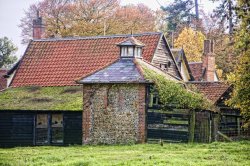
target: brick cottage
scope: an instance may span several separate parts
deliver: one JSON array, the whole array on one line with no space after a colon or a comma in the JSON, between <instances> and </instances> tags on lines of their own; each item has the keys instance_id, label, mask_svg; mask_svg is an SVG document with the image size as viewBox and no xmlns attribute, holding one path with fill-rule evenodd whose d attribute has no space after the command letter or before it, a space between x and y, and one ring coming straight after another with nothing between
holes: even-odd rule
<instances>
[{"instance_id":1,"label":"brick cottage","mask_svg":"<svg viewBox=\"0 0 250 166\"><path fill-rule=\"evenodd\" d=\"M142 143L146 141L148 136L147 119L147 113L150 103L157 103L158 99L150 96L149 87L153 83L144 78L143 66L160 74L168 79L180 84L191 83L197 84L198 90L209 84L214 85L221 90L220 92L201 90L207 97L213 96L214 103L221 102L223 95L230 90L230 86L219 82L214 67L213 45L209 40L205 41L203 63L194 67L188 64L183 50L170 49L166 39L163 34L158 32L127 35L97 36L91 37L43 38L44 26L40 17L34 20L34 40L31 40L22 58L6 76L11 78L9 87L0 93L0 146L35 145L53 145L86 144Z\"/></svg>"}]
</instances>

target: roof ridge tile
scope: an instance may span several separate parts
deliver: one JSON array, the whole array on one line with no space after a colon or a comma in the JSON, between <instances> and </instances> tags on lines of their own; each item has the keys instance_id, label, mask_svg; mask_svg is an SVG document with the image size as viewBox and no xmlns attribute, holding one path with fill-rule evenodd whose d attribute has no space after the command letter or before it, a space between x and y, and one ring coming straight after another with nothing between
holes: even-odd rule
<instances>
[{"instance_id":1,"label":"roof ridge tile","mask_svg":"<svg viewBox=\"0 0 250 166\"><path fill-rule=\"evenodd\" d=\"M115 35L99 36L79 36L65 37L51 38L37 39L33 39L33 41L60 41L77 40L81 40L98 39L114 38L125 37L132 37L130 36L137 37L141 36L156 35L160 35L163 33L161 32L144 32L146 33L141 33L130 35L132 34L119 34Z\"/></svg>"}]
</instances>

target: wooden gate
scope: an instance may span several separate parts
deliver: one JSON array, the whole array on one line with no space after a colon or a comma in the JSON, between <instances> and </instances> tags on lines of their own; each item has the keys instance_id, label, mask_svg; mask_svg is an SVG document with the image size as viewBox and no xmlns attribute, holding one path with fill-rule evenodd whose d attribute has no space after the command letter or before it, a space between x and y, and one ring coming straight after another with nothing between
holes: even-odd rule
<instances>
[{"instance_id":1,"label":"wooden gate","mask_svg":"<svg viewBox=\"0 0 250 166\"><path fill-rule=\"evenodd\" d=\"M189 134L189 110L187 109L181 109L169 108L165 109L149 108L147 114L147 137L148 141L158 140L162 140L170 142L188 142Z\"/></svg>"}]
</instances>

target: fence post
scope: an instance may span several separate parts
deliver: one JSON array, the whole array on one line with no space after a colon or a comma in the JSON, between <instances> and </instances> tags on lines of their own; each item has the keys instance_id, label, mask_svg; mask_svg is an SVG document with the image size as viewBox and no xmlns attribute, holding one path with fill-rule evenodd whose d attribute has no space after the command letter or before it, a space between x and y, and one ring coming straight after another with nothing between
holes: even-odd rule
<instances>
[{"instance_id":1,"label":"fence post","mask_svg":"<svg viewBox=\"0 0 250 166\"><path fill-rule=\"evenodd\" d=\"M187 142L192 143L194 142L195 127L195 110L192 110L191 108L190 112L189 125L189 141Z\"/></svg>"},{"instance_id":2,"label":"fence post","mask_svg":"<svg viewBox=\"0 0 250 166\"><path fill-rule=\"evenodd\" d=\"M212 141L218 141L218 132L219 128L220 116L218 113L212 113L212 122L213 120L212 127Z\"/></svg>"},{"instance_id":3,"label":"fence post","mask_svg":"<svg viewBox=\"0 0 250 166\"><path fill-rule=\"evenodd\" d=\"M237 117L237 133L239 137L241 133L240 132L241 128L240 123L240 117Z\"/></svg>"}]
</instances>

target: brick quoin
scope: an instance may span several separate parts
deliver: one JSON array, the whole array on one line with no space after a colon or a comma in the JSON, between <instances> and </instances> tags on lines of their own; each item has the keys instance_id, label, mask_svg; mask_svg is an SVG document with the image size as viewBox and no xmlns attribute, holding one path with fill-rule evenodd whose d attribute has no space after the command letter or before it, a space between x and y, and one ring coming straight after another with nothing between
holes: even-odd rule
<instances>
[{"instance_id":1,"label":"brick quoin","mask_svg":"<svg viewBox=\"0 0 250 166\"><path fill-rule=\"evenodd\" d=\"M146 137L145 139L146 133L146 118L145 105L146 89L145 85L139 85L139 102L138 100L139 104L139 126L138 130L139 128L138 134L139 132L138 137L138 143L145 143Z\"/></svg>"},{"instance_id":2,"label":"brick quoin","mask_svg":"<svg viewBox=\"0 0 250 166\"><path fill-rule=\"evenodd\" d=\"M88 144L89 142L88 143L90 136L91 119L91 114L89 104L87 101L89 100L90 93L91 89L90 89L91 87L86 85L84 86L83 87L83 110L82 127L82 143L84 144Z\"/></svg>"}]
</instances>

